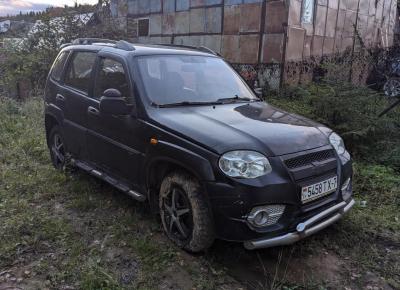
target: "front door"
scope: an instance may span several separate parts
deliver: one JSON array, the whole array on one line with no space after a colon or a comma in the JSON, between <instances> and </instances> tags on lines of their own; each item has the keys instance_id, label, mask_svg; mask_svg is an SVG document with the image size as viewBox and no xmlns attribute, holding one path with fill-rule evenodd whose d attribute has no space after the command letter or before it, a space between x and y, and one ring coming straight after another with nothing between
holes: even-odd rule
<instances>
[{"instance_id":1,"label":"front door","mask_svg":"<svg viewBox=\"0 0 400 290\"><path fill-rule=\"evenodd\" d=\"M134 99L132 85L130 81L129 72L122 59L112 56L99 56L98 63L96 71L95 86L93 97L90 101L89 107L87 112L88 118L88 130L87 139L90 161L106 171L123 178L133 184L137 184L138 171L143 155L138 150L137 130L140 125L135 116L135 108L130 115L124 116L114 116L101 114L99 108L100 100L105 90L110 89L118 89L129 104L134 104Z\"/></svg>"}]
</instances>

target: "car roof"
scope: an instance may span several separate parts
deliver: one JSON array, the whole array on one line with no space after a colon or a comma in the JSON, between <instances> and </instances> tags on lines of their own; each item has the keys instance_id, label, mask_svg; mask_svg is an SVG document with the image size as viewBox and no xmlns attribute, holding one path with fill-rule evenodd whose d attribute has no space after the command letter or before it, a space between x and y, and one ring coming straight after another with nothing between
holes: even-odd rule
<instances>
[{"instance_id":1,"label":"car roof","mask_svg":"<svg viewBox=\"0 0 400 290\"><path fill-rule=\"evenodd\" d=\"M101 51L108 52L124 56L134 55L135 56L160 55L182 55L205 56L211 56L218 57L217 53L205 47L201 47L197 48L195 47L174 45L164 44L134 44L126 42L122 42L124 46L118 46L119 42L95 42L87 44L68 44L64 46L63 51L77 51L75 50L83 51L93 51L97 52Z\"/></svg>"}]
</instances>

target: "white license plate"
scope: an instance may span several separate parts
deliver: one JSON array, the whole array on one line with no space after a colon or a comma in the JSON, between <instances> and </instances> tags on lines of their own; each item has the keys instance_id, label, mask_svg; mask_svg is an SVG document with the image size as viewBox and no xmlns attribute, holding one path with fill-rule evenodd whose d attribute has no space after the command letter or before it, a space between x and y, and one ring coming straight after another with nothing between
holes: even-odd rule
<instances>
[{"instance_id":1,"label":"white license plate","mask_svg":"<svg viewBox=\"0 0 400 290\"><path fill-rule=\"evenodd\" d=\"M330 178L321 182L307 186L302 188L301 197L302 202L305 203L312 201L336 191L336 190L338 186L338 180L337 176Z\"/></svg>"}]
</instances>

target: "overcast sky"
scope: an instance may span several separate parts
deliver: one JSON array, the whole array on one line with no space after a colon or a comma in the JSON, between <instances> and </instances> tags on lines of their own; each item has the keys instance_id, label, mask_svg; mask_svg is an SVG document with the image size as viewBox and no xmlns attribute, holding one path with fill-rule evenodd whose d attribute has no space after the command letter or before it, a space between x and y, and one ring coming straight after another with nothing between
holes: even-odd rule
<instances>
[{"instance_id":1,"label":"overcast sky","mask_svg":"<svg viewBox=\"0 0 400 290\"><path fill-rule=\"evenodd\" d=\"M40 11L45 9L50 6L62 6L66 5L73 6L75 2L74 0L56 0L58 1L50 0L0 0L0 16L17 14L21 11L23 12L36 11ZM98 0L78 0L78 4L94 4L98 2Z\"/></svg>"}]
</instances>

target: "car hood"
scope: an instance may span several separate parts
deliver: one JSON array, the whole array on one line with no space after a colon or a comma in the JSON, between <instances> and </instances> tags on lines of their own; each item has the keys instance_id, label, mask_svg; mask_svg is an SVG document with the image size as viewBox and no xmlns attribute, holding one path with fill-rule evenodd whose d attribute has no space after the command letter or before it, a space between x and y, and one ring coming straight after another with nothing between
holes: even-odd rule
<instances>
[{"instance_id":1,"label":"car hood","mask_svg":"<svg viewBox=\"0 0 400 290\"><path fill-rule=\"evenodd\" d=\"M192 106L157 109L153 110L150 117L162 127L174 133L220 154L233 150L253 150L262 152L268 156L278 156L316 148L329 144L328 137L330 130L323 126L306 118L286 112L264 102L255 102L253 103L246 103L210 106Z\"/></svg>"}]
</instances>

